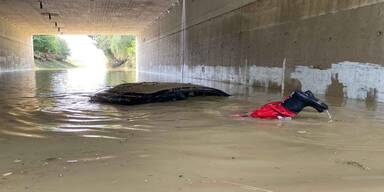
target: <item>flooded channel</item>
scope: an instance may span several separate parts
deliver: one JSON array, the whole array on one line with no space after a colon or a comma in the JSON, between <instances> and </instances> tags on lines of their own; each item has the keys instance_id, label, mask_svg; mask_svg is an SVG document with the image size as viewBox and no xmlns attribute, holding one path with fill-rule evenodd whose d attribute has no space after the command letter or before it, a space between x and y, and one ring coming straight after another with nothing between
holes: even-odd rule
<instances>
[{"instance_id":1,"label":"flooded channel","mask_svg":"<svg viewBox=\"0 0 384 192\"><path fill-rule=\"evenodd\" d=\"M100 191L155 191L159 192L180 191L205 191L209 192L236 191L252 191L267 192L288 191L296 192L319 191L384 191L384 169L382 165L384 158L384 105L380 103L340 99L329 97L319 97L330 104L331 122L327 114L320 114L310 109L306 110L297 118L291 121L258 120L245 118L231 118L233 114L252 110L269 101L279 100L280 93L242 86L198 80L186 80L194 83L216 87L234 95L228 98L198 98L170 103L160 103L137 106L121 106L90 103L89 96L99 90L125 82L146 81L168 81L173 79L146 74L136 74L132 72L108 72L102 71L90 72L86 70L77 69L66 71L47 71L0 73L0 192L29 191L33 192Z\"/></svg>"}]
</instances>

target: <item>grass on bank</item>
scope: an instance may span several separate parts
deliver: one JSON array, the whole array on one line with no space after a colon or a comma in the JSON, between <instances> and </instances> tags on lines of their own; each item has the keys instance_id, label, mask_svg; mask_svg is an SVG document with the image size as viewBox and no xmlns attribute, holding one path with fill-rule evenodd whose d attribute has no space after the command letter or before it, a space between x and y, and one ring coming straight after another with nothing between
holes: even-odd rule
<instances>
[{"instance_id":1,"label":"grass on bank","mask_svg":"<svg viewBox=\"0 0 384 192\"><path fill-rule=\"evenodd\" d=\"M50 60L44 61L36 59L35 59L35 69L38 70L52 70L69 69L78 67L68 62L64 61L55 60L49 61Z\"/></svg>"}]
</instances>

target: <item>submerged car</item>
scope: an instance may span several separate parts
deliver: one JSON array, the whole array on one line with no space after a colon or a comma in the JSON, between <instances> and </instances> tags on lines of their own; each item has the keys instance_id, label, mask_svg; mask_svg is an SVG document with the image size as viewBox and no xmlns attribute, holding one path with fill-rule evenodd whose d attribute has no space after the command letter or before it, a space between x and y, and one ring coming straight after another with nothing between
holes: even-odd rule
<instances>
[{"instance_id":1,"label":"submerged car","mask_svg":"<svg viewBox=\"0 0 384 192\"><path fill-rule=\"evenodd\" d=\"M100 92L91 97L91 102L108 103L114 104L129 105L135 105L151 103L160 102L167 102L171 101L184 100L190 97L205 96L213 96L226 97L230 96L230 95L220 90L208 87L198 85L182 83L171 83L149 82L144 82L140 83L128 83L122 84L106 90Z\"/></svg>"}]
</instances>

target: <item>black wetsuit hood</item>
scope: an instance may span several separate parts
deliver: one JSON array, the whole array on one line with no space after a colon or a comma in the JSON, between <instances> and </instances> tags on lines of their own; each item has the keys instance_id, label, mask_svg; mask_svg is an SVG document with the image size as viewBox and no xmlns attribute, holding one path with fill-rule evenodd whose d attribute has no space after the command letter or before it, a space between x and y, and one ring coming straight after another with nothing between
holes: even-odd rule
<instances>
[{"instance_id":1,"label":"black wetsuit hood","mask_svg":"<svg viewBox=\"0 0 384 192\"><path fill-rule=\"evenodd\" d=\"M301 91L296 91L292 93L290 97L283 102L282 105L290 111L296 113L298 113L302 111L305 107L309 106L314 108L320 113L324 112L324 111L328 110L328 105L316 98L312 92L310 91L303 92Z\"/></svg>"}]
</instances>

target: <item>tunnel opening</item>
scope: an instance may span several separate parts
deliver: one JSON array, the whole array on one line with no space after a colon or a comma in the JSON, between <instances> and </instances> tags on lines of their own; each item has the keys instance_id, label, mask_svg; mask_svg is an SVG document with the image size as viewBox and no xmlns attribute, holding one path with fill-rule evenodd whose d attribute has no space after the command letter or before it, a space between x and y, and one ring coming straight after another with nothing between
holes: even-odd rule
<instances>
[{"instance_id":1,"label":"tunnel opening","mask_svg":"<svg viewBox=\"0 0 384 192\"><path fill-rule=\"evenodd\" d=\"M33 35L33 48L35 68L37 70L61 70L77 68L86 68L112 70L131 71L136 71L136 37L129 35Z\"/></svg>"}]
</instances>

